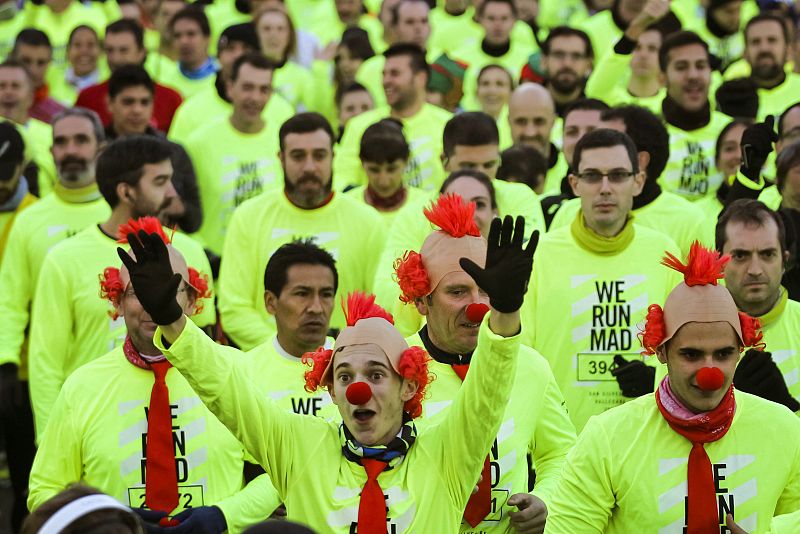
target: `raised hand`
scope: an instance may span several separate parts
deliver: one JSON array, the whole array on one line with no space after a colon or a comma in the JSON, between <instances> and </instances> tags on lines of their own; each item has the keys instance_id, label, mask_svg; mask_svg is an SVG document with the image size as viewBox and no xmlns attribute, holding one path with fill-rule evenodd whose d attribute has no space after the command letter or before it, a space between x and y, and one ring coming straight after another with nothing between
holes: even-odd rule
<instances>
[{"instance_id":1,"label":"raised hand","mask_svg":"<svg viewBox=\"0 0 800 534\"><path fill-rule=\"evenodd\" d=\"M527 247L523 248L525 222L523 217L517 217L516 224L511 216L506 216L502 222L498 219L493 220L489 234L485 269L466 258L461 258L459 262L464 271L472 277L480 288L486 292L489 297L492 308L503 313L513 313L521 307L531 273L534 252L539 241L539 234L536 230L531 237Z\"/></svg>"},{"instance_id":2,"label":"raised hand","mask_svg":"<svg viewBox=\"0 0 800 534\"><path fill-rule=\"evenodd\" d=\"M774 124L774 116L768 115L764 122L754 124L746 128L742 136L741 143L742 156L741 173L754 182L758 182L761 170L769 155L773 149L773 145L778 139L778 135L775 131Z\"/></svg>"},{"instance_id":3,"label":"raised hand","mask_svg":"<svg viewBox=\"0 0 800 534\"><path fill-rule=\"evenodd\" d=\"M734 388L786 406L792 411L800 411L800 403L790 393L781 372L774 361L770 352L764 352L753 349L749 349L737 366L733 380Z\"/></svg>"},{"instance_id":4,"label":"raised hand","mask_svg":"<svg viewBox=\"0 0 800 534\"><path fill-rule=\"evenodd\" d=\"M614 358L615 367L611 370L611 374L616 378L623 396L628 397L638 397L654 391L655 383L655 368L647 365L640 360L625 360L621 355L617 354Z\"/></svg>"}]
</instances>

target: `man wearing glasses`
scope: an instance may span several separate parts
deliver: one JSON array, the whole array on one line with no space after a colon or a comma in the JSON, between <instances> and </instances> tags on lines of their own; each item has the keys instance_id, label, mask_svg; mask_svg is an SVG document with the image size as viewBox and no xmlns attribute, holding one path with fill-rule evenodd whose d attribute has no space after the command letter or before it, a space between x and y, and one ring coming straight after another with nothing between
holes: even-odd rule
<instances>
[{"instance_id":1,"label":"man wearing glasses","mask_svg":"<svg viewBox=\"0 0 800 534\"><path fill-rule=\"evenodd\" d=\"M674 241L661 233L633 224L631 213L634 198L641 193L645 180L633 141L625 133L599 128L587 134L576 144L573 156L573 171L568 178L572 190L580 199L581 209L569 225L556 229L543 237L536 253L530 293L522 309L524 342L547 357L565 399L572 421L580 432L590 417L653 390L655 371L639 356L636 325L646 317L648 302L661 302L677 282L674 274L657 265L664 250L678 251ZM550 335L562 331L567 335Z\"/></svg>"}]
</instances>

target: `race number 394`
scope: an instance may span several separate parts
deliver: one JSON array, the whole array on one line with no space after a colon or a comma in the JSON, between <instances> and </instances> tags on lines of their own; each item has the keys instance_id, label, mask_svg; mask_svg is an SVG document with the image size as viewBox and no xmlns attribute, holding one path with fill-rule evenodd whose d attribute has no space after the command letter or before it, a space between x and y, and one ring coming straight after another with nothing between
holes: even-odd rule
<instances>
[{"instance_id":1,"label":"race number 394","mask_svg":"<svg viewBox=\"0 0 800 534\"><path fill-rule=\"evenodd\" d=\"M629 360L641 357L637 354L633 353L578 353L577 358L577 381L615 381L616 379L611 373L616 367L614 361L614 357L618 354Z\"/></svg>"}]
</instances>

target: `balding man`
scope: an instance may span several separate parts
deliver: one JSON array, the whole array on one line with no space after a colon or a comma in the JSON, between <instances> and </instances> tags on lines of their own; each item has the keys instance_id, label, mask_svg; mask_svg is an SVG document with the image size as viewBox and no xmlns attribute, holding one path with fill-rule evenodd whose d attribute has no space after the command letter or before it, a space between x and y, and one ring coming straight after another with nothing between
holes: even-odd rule
<instances>
[{"instance_id":1,"label":"balding man","mask_svg":"<svg viewBox=\"0 0 800 534\"><path fill-rule=\"evenodd\" d=\"M541 85L533 83L524 83L515 89L510 98L508 118L511 138L513 143L531 146L540 152L548 160L548 170L545 182L545 195L558 192L561 179L566 175L567 165L558 148L550 141L556 120L555 105L549 91Z\"/></svg>"}]
</instances>

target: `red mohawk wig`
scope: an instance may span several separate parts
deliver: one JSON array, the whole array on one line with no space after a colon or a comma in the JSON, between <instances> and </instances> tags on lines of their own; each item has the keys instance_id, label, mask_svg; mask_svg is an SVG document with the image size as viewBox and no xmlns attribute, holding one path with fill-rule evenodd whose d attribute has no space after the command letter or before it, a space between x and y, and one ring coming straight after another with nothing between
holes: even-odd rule
<instances>
[{"instance_id":1,"label":"red mohawk wig","mask_svg":"<svg viewBox=\"0 0 800 534\"><path fill-rule=\"evenodd\" d=\"M383 318L391 324L395 324L392 315L375 303L375 295L363 293L359 291L355 291L347 296L346 306L343 298L342 301L342 308L344 312L347 326L354 326L358 320L366 318L377 317Z\"/></svg>"},{"instance_id":2,"label":"red mohawk wig","mask_svg":"<svg viewBox=\"0 0 800 534\"><path fill-rule=\"evenodd\" d=\"M718 280L724 278L724 267L730 259L728 255L720 257L719 252L703 247L698 240L692 244L685 266L677 257L666 251L666 256L660 263L675 270L684 275L684 281L687 286L706 285L717 285Z\"/></svg>"},{"instance_id":3,"label":"red mohawk wig","mask_svg":"<svg viewBox=\"0 0 800 534\"><path fill-rule=\"evenodd\" d=\"M481 235L479 230L473 219L476 204L472 202L467 202L458 194L453 193L440 196L429 208L425 208L423 212L429 221L454 238L459 238L467 235L477 237Z\"/></svg>"},{"instance_id":4,"label":"red mohawk wig","mask_svg":"<svg viewBox=\"0 0 800 534\"><path fill-rule=\"evenodd\" d=\"M118 268L112 267L107 267L104 271L102 275L99 275L100 285L100 297L108 301L115 307L109 313L113 320L119 317L118 308L120 304L123 293L125 289L120 278L120 272Z\"/></svg>"},{"instance_id":5,"label":"red mohawk wig","mask_svg":"<svg viewBox=\"0 0 800 534\"><path fill-rule=\"evenodd\" d=\"M143 230L149 234L157 234L161 237L165 244L171 244L171 239L164 232L160 221L155 217L148 216L135 219L132 218L118 228L117 236L118 238L117 242L123 244L128 244L127 236L131 233L137 234L139 230Z\"/></svg>"}]
</instances>

